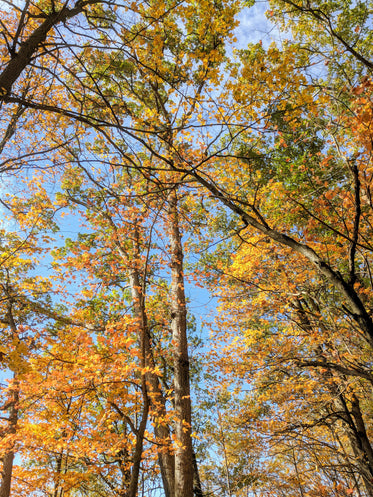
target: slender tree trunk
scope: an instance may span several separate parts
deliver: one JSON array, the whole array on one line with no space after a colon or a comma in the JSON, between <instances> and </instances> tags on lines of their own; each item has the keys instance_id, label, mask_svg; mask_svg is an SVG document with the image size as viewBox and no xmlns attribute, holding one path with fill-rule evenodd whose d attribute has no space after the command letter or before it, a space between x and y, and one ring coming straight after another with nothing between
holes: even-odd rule
<instances>
[{"instance_id":1,"label":"slender tree trunk","mask_svg":"<svg viewBox=\"0 0 373 497\"><path fill-rule=\"evenodd\" d=\"M160 446L158 453L158 457L164 489L166 497L174 497L175 493L174 487L175 471L174 457L172 453L170 432L169 427L165 422L166 414L166 402L160 384L158 377L154 372L155 364L150 338L145 307L145 299L137 264L140 259L140 253L138 239L138 234L136 231L135 236L135 245L134 262L130 272L130 284L135 316L138 322L141 338L141 346L145 362L145 367L150 369L145 374L145 379L147 391L151 412L155 417L155 422L154 431L157 442ZM137 490L137 480L136 481L136 492ZM134 482L132 486L134 492Z\"/></svg>"},{"instance_id":2,"label":"slender tree trunk","mask_svg":"<svg viewBox=\"0 0 373 497\"><path fill-rule=\"evenodd\" d=\"M354 419L357 433L361 441L361 445L364 450L366 457L367 461L369 461L370 470L372 474L371 484L373 488L373 450L366 431L365 424L360 407L359 401L356 395L354 393L352 397L352 402L351 413Z\"/></svg>"},{"instance_id":3,"label":"slender tree trunk","mask_svg":"<svg viewBox=\"0 0 373 497\"><path fill-rule=\"evenodd\" d=\"M145 376L143 374L141 382L141 386L143 398L144 405L140 423L138 430L136 434L136 442L135 449L133 457L133 465L128 486L127 497L136 497L138 490L138 485L140 470L140 465L142 460L143 446L144 437L147 424L149 409L149 401L148 396ZM145 368L145 358L143 345L144 343L143 339L141 345L142 355L142 359L141 357L143 367Z\"/></svg>"},{"instance_id":4,"label":"slender tree trunk","mask_svg":"<svg viewBox=\"0 0 373 497\"><path fill-rule=\"evenodd\" d=\"M1 484L0 485L0 497L10 497L13 466L15 453L12 446L6 452L2 458ZM16 435L18 416L19 390L18 381L14 378L13 383L13 387L10 394L10 399L7 404L7 409L9 409L8 426L4 434L9 435Z\"/></svg>"},{"instance_id":5,"label":"slender tree trunk","mask_svg":"<svg viewBox=\"0 0 373 497\"><path fill-rule=\"evenodd\" d=\"M220 441L222 445L224 457L224 462L226 477L226 481L228 496L232 497L231 485L230 480L230 476L229 463L227 455L226 444L224 434L222 427L222 424L221 415L219 411L217 411L219 424L220 434Z\"/></svg>"},{"instance_id":6,"label":"slender tree trunk","mask_svg":"<svg viewBox=\"0 0 373 497\"><path fill-rule=\"evenodd\" d=\"M176 415L175 432L176 438L175 467L175 497L193 497L193 479L194 475L193 452L191 434L191 407L187 329L186 304L183 267L183 250L179 225L177 192L173 188L168 199L169 205L168 212L169 234L171 253L171 324L174 353L174 399Z\"/></svg>"},{"instance_id":7,"label":"slender tree trunk","mask_svg":"<svg viewBox=\"0 0 373 497\"><path fill-rule=\"evenodd\" d=\"M193 483L193 488L194 496L197 497L203 497L202 485L201 484L198 467L196 458L194 450L193 451L193 466L194 470Z\"/></svg>"},{"instance_id":8,"label":"slender tree trunk","mask_svg":"<svg viewBox=\"0 0 373 497\"><path fill-rule=\"evenodd\" d=\"M54 484L54 488L53 497L62 497L63 495L63 490L61 487L61 476L62 472L63 460L64 451L62 449L60 453L57 457L57 461L56 468L57 479ZM62 434L62 437L64 437L64 434Z\"/></svg>"},{"instance_id":9,"label":"slender tree trunk","mask_svg":"<svg viewBox=\"0 0 373 497\"><path fill-rule=\"evenodd\" d=\"M3 410L8 410L9 414L8 419L8 426L4 431L4 435L15 435L17 430L19 407L19 384L17 371L14 374L12 387L9 395L9 399L5 406L3 406ZM0 491L0 497L10 497L13 465L15 454L13 441L9 448L2 457L2 465ZM13 314L13 299L10 285L8 284L6 289L8 300L8 305L7 320L14 340L18 338L18 332L16 323Z\"/></svg>"}]
</instances>

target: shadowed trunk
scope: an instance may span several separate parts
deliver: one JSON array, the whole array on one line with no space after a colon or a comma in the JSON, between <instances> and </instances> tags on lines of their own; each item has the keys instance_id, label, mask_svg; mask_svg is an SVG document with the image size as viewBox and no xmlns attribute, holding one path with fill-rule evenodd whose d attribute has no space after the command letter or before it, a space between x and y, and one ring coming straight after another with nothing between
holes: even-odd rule
<instances>
[{"instance_id":1,"label":"shadowed trunk","mask_svg":"<svg viewBox=\"0 0 373 497\"><path fill-rule=\"evenodd\" d=\"M0 487L0 497L10 497L13 465L15 454L12 445L5 453L2 458L1 484ZM4 409L9 409L8 426L2 435L16 435L18 416L19 389L17 380L14 380L13 387L10 393L10 398Z\"/></svg>"}]
</instances>

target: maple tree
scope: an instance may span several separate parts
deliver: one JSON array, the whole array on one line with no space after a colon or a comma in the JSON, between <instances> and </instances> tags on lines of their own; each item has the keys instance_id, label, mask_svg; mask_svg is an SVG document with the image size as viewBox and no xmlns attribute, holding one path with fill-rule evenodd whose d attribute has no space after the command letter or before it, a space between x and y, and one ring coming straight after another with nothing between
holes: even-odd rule
<instances>
[{"instance_id":1,"label":"maple tree","mask_svg":"<svg viewBox=\"0 0 373 497\"><path fill-rule=\"evenodd\" d=\"M1 445L2 467L1 497L21 495L152 495L160 485L166 497L216 495L372 496L373 465L371 410L371 351L373 343L371 255L371 150L371 12L366 4L276 0L269 4L268 16L285 32L292 29L292 39L281 44L253 44L232 54L227 49L242 6L239 2L185 1L140 2L81 0L66 2L48 1L5 2L1 48L1 170L8 187L1 204L9 215L1 267L4 325L1 353L5 374ZM206 284L220 301L205 357L199 394L205 397L195 417L206 420L199 430L201 463L196 463L192 401L197 394L190 378L188 301L185 290L190 275L200 285ZM72 228L77 235L67 239L63 232ZM25 239L12 233L12 223Z\"/></svg>"},{"instance_id":2,"label":"maple tree","mask_svg":"<svg viewBox=\"0 0 373 497\"><path fill-rule=\"evenodd\" d=\"M35 267L42 251L38 248L35 233L31 233L23 239L17 235L8 233L2 229L1 236L1 271L2 275L1 292L2 313L1 364L2 370L8 370L9 381L2 383L1 387L3 399L1 409L4 414L1 418L1 447L2 477L0 489L0 495L5 496L10 494L12 471L15 455L21 440L18 425L20 414L20 396L22 379L28 369L28 359L30 352L36 345L37 336L35 332L43 318L47 319L53 315L53 310L45 311L49 307L51 285L47 278L32 275L32 271Z\"/></svg>"},{"instance_id":3,"label":"maple tree","mask_svg":"<svg viewBox=\"0 0 373 497\"><path fill-rule=\"evenodd\" d=\"M235 177L239 181L217 185L201 178L207 188L244 222L243 228L231 223L232 234L239 231L234 256L224 258L228 263L223 266L219 250L215 264L217 276L226 271L229 276L221 278L224 311L234 317L219 320L219 328L225 330L234 326L238 336L243 332L242 350L243 376L250 370L254 388L264 389L259 405L265 405L265 399L273 405L280 399L280 412L270 408L266 423L275 417L275 428L267 425L263 432L273 439L297 440L297 453L311 450L310 443L301 450L299 445L307 430L313 430L312 441L325 434L316 435L315 430L322 426L330 429L337 442L333 452L343 454L346 467L360 475L349 482L336 482L332 485L338 495L372 491L370 424L370 359L371 355L370 302L371 286L369 257L370 221L369 184L370 178L369 97L356 104L355 96L370 86L368 76L356 87L337 88L339 101L329 86L325 94L319 83L308 82L298 70L289 76L278 71L269 78L277 79L272 103L271 86L261 90L256 80L248 80L247 91L258 88L263 99L257 106L266 105L272 112L262 114L266 121L262 137L250 137L239 145L240 167ZM283 60L271 46L267 52L259 45L254 50L263 56L257 63L262 74L266 69L265 59L281 64ZM237 376L237 364L231 364L230 357L241 343L234 340L224 353L223 372L232 369ZM250 53L244 53L250 63L242 74L242 82L258 73ZM324 489L299 488L301 495L323 495L331 485L324 484ZM308 98L293 102L300 93L295 88L290 101L288 91L295 80ZM307 422L307 411L301 400L305 398L308 406L318 406ZM305 63L304 54L292 52L286 46L285 53L296 55L298 64ZM251 97L241 88L236 92L242 104ZM351 111L356 106L364 105L365 115ZM300 421L296 421L296 408L301 406ZM255 227L257 234L248 233L247 226ZM287 92L281 95L283 80L287 86ZM356 142L357 126L362 134ZM240 420L243 412L241 406L238 410ZM323 391L317 391L318 385L323 385ZM270 371L266 377L262 369ZM308 259L314 266L304 263Z\"/></svg>"}]
</instances>

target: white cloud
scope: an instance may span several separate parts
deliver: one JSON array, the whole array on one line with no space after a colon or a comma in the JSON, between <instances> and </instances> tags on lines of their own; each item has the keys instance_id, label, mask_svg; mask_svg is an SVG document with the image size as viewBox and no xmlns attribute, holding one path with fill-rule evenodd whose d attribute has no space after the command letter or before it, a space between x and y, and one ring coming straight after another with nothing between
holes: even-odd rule
<instances>
[{"instance_id":1,"label":"white cloud","mask_svg":"<svg viewBox=\"0 0 373 497\"><path fill-rule=\"evenodd\" d=\"M269 6L267 1L264 2L256 2L252 7L244 8L240 13L238 17L240 23L235 32L237 40L235 47L241 49L246 48L249 43L258 43L260 40L265 48L273 41L281 41L280 33L277 27L266 17L265 13Z\"/></svg>"}]
</instances>

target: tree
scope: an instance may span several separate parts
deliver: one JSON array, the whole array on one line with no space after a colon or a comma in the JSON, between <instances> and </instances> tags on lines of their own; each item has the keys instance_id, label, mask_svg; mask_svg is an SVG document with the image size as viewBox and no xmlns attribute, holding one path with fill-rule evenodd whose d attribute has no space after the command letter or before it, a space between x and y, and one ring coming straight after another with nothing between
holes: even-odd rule
<instances>
[{"instance_id":1,"label":"tree","mask_svg":"<svg viewBox=\"0 0 373 497\"><path fill-rule=\"evenodd\" d=\"M13 192L2 201L14 220L34 241L41 275L44 253L55 259L47 274L54 297L41 304L21 288L13 305L13 281L5 299L17 321L13 336L23 320L38 316L31 338L38 348L27 351L27 371L18 371L9 395L10 417L3 422L10 435L4 445L4 487L9 495L12 459L17 446L31 464L15 468L17 494L43 491L59 497L65 493L101 495L106 492L135 497L142 482L162 483L166 497L191 497L193 476L196 496L202 493L193 453L185 264L193 242L206 269L194 271L220 293L219 341L209 360L220 384L215 402L209 402L205 439L215 440L217 450L203 469L210 491L242 496L251 491L277 495L370 495L373 471L371 437L371 350L373 343L371 259L371 53L369 8L360 4L273 2L269 15L293 31L293 39L280 46L255 44L228 57L224 46L231 38L239 2L79 2L25 2L23 8L11 5L4 17L2 90L2 166ZM44 232L66 227L59 212L69 212L77 236L59 241L53 253ZM208 242L217 243L220 236L231 240L212 253ZM252 387L246 394L236 378L245 383L249 373ZM16 417L22 412L22 448ZM20 301L35 306L25 315ZM72 296L66 305L66 281ZM19 185L18 169L26 186ZM44 129L35 135L35 123ZM31 166L37 170L27 179Z\"/></svg>"},{"instance_id":2,"label":"tree","mask_svg":"<svg viewBox=\"0 0 373 497\"><path fill-rule=\"evenodd\" d=\"M1 295L2 315L1 362L4 380L1 386L3 397L3 403L0 410L5 414L1 418L1 472L0 495L4 497L8 497L10 493L14 459L20 445L19 420L22 411L21 402L21 382L28 369L29 356L36 343L37 337L35 330L40 322L45 318L44 307L49 304L50 294L50 285L47 279L32 276L32 271L40 252L38 248L35 233L31 233L24 239L1 230Z\"/></svg>"}]
</instances>

